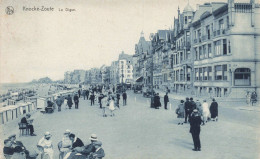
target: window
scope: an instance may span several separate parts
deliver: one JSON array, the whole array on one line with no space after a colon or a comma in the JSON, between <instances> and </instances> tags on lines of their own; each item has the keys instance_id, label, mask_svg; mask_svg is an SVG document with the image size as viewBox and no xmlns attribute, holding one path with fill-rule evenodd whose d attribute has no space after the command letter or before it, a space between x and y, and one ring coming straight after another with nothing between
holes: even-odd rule
<instances>
[{"instance_id":1,"label":"window","mask_svg":"<svg viewBox=\"0 0 260 159\"><path fill-rule=\"evenodd\" d=\"M206 45L203 45L203 50L204 58L208 58L206 47Z\"/></svg>"},{"instance_id":2,"label":"window","mask_svg":"<svg viewBox=\"0 0 260 159\"><path fill-rule=\"evenodd\" d=\"M180 61L181 63L184 59L183 58L183 52L180 52Z\"/></svg>"},{"instance_id":3,"label":"window","mask_svg":"<svg viewBox=\"0 0 260 159\"><path fill-rule=\"evenodd\" d=\"M204 56L202 51L202 47L200 45L199 50L199 59L203 59L203 55Z\"/></svg>"},{"instance_id":4,"label":"window","mask_svg":"<svg viewBox=\"0 0 260 159\"><path fill-rule=\"evenodd\" d=\"M187 81L190 81L191 68L187 68Z\"/></svg>"},{"instance_id":5,"label":"window","mask_svg":"<svg viewBox=\"0 0 260 159\"><path fill-rule=\"evenodd\" d=\"M234 85L237 86L250 86L251 84L251 72L249 68L237 68L234 73Z\"/></svg>"},{"instance_id":6,"label":"window","mask_svg":"<svg viewBox=\"0 0 260 159\"><path fill-rule=\"evenodd\" d=\"M208 44L208 57L212 57L212 51L211 44Z\"/></svg>"},{"instance_id":7,"label":"window","mask_svg":"<svg viewBox=\"0 0 260 159\"><path fill-rule=\"evenodd\" d=\"M228 47L229 53L231 53L231 44L229 39L229 42Z\"/></svg>"},{"instance_id":8,"label":"window","mask_svg":"<svg viewBox=\"0 0 260 159\"><path fill-rule=\"evenodd\" d=\"M206 26L207 36L208 39L210 39L210 26L208 26L210 25Z\"/></svg>"},{"instance_id":9,"label":"window","mask_svg":"<svg viewBox=\"0 0 260 159\"><path fill-rule=\"evenodd\" d=\"M227 65L222 65L223 75L223 80L227 80Z\"/></svg>"},{"instance_id":10,"label":"window","mask_svg":"<svg viewBox=\"0 0 260 159\"><path fill-rule=\"evenodd\" d=\"M198 81L199 79L199 75L198 68L195 68L195 80Z\"/></svg>"},{"instance_id":11,"label":"window","mask_svg":"<svg viewBox=\"0 0 260 159\"><path fill-rule=\"evenodd\" d=\"M227 44L226 39L223 39L223 55L227 55Z\"/></svg>"},{"instance_id":12,"label":"window","mask_svg":"<svg viewBox=\"0 0 260 159\"><path fill-rule=\"evenodd\" d=\"M176 81L179 81L179 70L177 70L176 73Z\"/></svg>"},{"instance_id":13,"label":"window","mask_svg":"<svg viewBox=\"0 0 260 159\"><path fill-rule=\"evenodd\" d=\"M187 16L185 16L185 24L187 24Z\"/></svg>"},{"instance_id":14,"label":"window","mask_svg":"<svg viewBox=\"0 0 260 159\"><path fill-rule=\"evenodd\" d=\"M187 55L186 53L187 57L186 55L187 59L190 59L191 58L190 51L187 51Z\"/></svg>"},{"instance_id":15,"label":"window","mask_svg":"<svg viewBox=\"0 0 260 159\"><path fill-rule=\"evenodd\" d=\"M199 68L199 81L202 81L203 77L203 75L202 68Z\"/></svg>"},{"instance_id":16,"label":"window","mask_svg":"<svg viewBox=\"0 0 260 159\"><path fill-rule=\"evenodd\" d=\"M195 60L198 60L198 48L195 48Z\"/></svg>"},{"instance_id":17,"label":"window","mask_svg":"<svg viewBox=\"0 0 260 159\"><path fill-rule=\"evenodd\" d=\"M221 54L221 44L219 43L221 43L219 39L218 41L214 42L215 51L215 55L218 56L222 55Z\"/></svg>"},{"instance_id":18,"label":"window","mask_svg":"<svg viewBox=\"0 0 260 159\"><path fill-rule=\"evenodd\" d=\"M206 81L208 80L208 74L207 67L203 67L203 80Z\"/></svg>"},{"instance_id":19,"label":"window","mask_svg":"<svg viewBox=\"0 0 260 159\"><path fill-rule=\"evenodd\" d=\"M220 20L219 21L219 30L224 30L224 20L222 19Z\"/></svg>"},{"instance_id":20,"label":"window","mask_svg":"<svg viewBox=\"0 0 260 159\"><path fill-rule=\"evenodd\" d=\"M184 81L184 70L182 68L180 71L180 81Z\"/></svg>"},{"instance_id":21,"label":"window","mask_svg":"<svg viewBox=\"0 0 260 159\"><path fill-rule=\"evenodd\" d=\"M201 30L199 28L198 33L198 37L200 43L201 41Z\"/></svg>"},{"instance_id":22,"label":"window","mask_svg":"<svg viewBox=\"0 0 260 159\"><path fill-rule=\"evenodd\" d=\"M188 16L188 21L190 24L191 20L191 16Z\"/></svg>"},{"instance_id":23,"label":"window","mask_svg":"<svg viewBox=\"0 0 260 159\"><path fill-rule=\"evenodd\" d=\"M222 66L221 65L217 65L216 67L215 65L215 80L222 80Z\"/></svg>"},{"instance_id":24,"label":"window","mask_svg":"<svg viewBox=\"0 0 260 159\"><path fill-rule=\"evenodd\" d=\"M227 16L227 27L229 30L229 16Z\"/></svg>"}]
</instances>

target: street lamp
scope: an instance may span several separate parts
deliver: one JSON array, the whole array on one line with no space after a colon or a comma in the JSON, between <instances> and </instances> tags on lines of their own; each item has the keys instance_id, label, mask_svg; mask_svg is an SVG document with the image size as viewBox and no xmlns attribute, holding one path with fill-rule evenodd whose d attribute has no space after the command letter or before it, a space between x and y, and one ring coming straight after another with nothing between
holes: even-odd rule
<instances>
[{"instance_id":1,"label":"street lamp","mask_svg":"<svg viewBox=\"0 0 260 159\"><path fill-rule=\"evenodd\" d=\"M151 89L152 93L151 98L151 103L150 107L152 108L156 107L154 105L154 96L153 81L153 55L155 50L154 49L154 45L153 41L154 35L155 34L151 33L149 38L150 38L152 47L151 54L150 53L151 61L151 68L150 66L151 72Z\"/></svg>"}]
</instances>

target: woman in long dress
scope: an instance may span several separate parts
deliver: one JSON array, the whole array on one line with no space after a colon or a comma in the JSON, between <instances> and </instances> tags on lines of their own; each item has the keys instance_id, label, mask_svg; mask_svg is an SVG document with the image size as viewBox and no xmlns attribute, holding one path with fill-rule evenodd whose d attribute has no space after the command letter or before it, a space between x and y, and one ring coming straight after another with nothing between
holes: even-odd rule
<instances>
[{"instance_id":1,"label":"woman in long dress","mask_svg":"<svg viewBox=\"0 0 260 159\"><path fill-rule=\"evenodd\" d=\"M206 121L207 123L208 119L210 119L210 115L209 106L207 102L205 101L207 100L204 100L202 105L202 109L203 115L202 113L203 123L204 126Z\"/></svg>"},{"instance_id":2,"label":"woman in long dress","mask_svg":"<svg viewBox=\"0 0 260 159\"><path fill-rule=\"evenodd\" d=\"M179 105L178 106L176 110L177 118L179 118L178 125L183 125L183 120L185 111L184 110L184 100L181 100Z\"/></svg>"},{"instance_id":3,"label":"woman in long dress","mask_svg":"<svg viewBox=\"0 0 260 159\"><path fill-rule=\"evenodd\" d=\"M115 104L115 100L113 96L111 100L110 99L109 109L111 113L111 116L114 116Z\"/></svg>"},{"instance_id":4,"label":"woman in long dress","mask_svg":"<svg viewBox=\"0 0 260 159\"><path fill-rule=\"evenodd\" d=\"M217 122L218 118L218 103L216 102L214 98L213 98L210 108L211 119L214 121L216 120Z\"/></svg>"}]
</instances>

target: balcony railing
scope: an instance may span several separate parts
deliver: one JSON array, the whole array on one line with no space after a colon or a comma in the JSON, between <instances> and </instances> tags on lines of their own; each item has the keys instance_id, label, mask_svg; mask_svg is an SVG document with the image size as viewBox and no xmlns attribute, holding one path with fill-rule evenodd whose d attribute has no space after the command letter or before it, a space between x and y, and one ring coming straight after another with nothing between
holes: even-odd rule
<instances>
[{"instance_id":1,"label":"balcony railing","mask_svg":"<svg viewBox=\"0 0 260 159\"><path fill-rule=\"evenodd\" d=\"M225 35L226 33L226 29L222 29L220 30L216 30L212 33L214 33L214 37L221 36L221 35Z\"/></svg>"}]
</instances>

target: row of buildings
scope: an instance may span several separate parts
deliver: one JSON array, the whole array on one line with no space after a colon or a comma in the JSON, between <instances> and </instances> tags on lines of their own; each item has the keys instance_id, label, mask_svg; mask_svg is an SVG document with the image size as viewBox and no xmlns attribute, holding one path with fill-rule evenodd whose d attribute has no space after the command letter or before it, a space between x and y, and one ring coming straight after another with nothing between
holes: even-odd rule
<instances>
[{"instance_id":1,"label":"row of buildings","mask_svg":"<svg viewBox=\"0 0 260 159\"><path fill-rule=\"evenodd\" d=\"M135 46L135 53L133 56L133 64L134 68L133 73L134 81L143 83L145 85L160 89L168 88L172 91L186 94L208 96L238 98L244 97L247 91L251 92L255 91L259 94L260 83L258 79L260 76L259 63L260 65L260 22L256 19L260 19L260 5L253 0L248 0L248 3L240 3L233 0L228 0L228 3L217 2L207 3L200 5L194 10L188 3L182 13L178 7L178 15L174 20L174 28L167 30L159 30L155 33L150 34L150 39L146 40L142 32L138 42Z\"/></svg>"},{"instance_id":2,"label":"row of buildings","mask_svg":"<svg viewBox=\"0 0 260 159\"><path fill-rule=\"evenodd\" d=\"M123 51L119 56L117 61L113 61L110 66L106 66L104 65L99 68L92 68L89 70L80 70L68 71L64 73L64 83L67 84L108 84L129 83L133 83L133 70L132 59L132 55L125 54Z\"/></svg>"}]
</instances>

